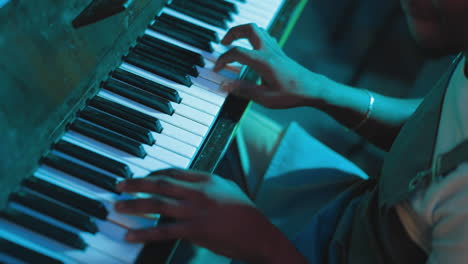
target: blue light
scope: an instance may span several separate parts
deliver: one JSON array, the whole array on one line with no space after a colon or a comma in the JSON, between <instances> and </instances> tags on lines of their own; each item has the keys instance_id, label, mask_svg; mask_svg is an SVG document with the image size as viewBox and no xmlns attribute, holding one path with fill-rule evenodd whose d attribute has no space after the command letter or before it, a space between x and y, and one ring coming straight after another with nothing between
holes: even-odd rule
<instances>
[{"instance_id":1,"label":"blue light","mask_svg":"<svg viewBox=\"0 0 468 264\"><path fill-rule=\"evenodd\" d=\"M0 0L0 8L1 8L7 4L10 0Z\"/></svg>"}]
</instances>

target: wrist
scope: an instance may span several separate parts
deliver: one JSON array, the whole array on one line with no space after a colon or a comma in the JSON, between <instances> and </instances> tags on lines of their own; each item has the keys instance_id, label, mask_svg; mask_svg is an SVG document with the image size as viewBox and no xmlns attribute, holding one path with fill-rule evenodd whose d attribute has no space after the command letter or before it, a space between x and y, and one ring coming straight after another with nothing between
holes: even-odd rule
<instances>
[{"instance_id":1,"label":"wrist","mask_svg":"<svg viewBox=\"0 0 468 264\"><path fill-rule=\"evenodd\" d=\"M304 99L304 106L314 107L320 110L324 110L327 106L332 104L336 99L334 94L340 89L339 84L325 76L316 74L310 71L310 76L306 84L305 84L307 88L303 90L305 91L303 95Z\"/></svg>"}]
</instances>

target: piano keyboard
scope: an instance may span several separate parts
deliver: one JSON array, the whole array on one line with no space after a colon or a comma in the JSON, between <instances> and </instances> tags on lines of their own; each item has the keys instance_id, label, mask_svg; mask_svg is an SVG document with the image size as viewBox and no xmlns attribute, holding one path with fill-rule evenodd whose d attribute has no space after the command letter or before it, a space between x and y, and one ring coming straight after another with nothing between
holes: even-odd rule
<instances>
[{"instance_id":1,"label":"piano keyboard","mask_svg":"<svg viewBox=\"0 0 468 264\"><path fill-rule=\"evenodd\" d=\"M240 76L241 66L234 64L216 74L211 70L218 56L230 48L218 44L229 28L241 24L253 22L267 29L282 6L282 0L259 1L255 0L173 0L171 4L165 6L135 45L124 58L122 63L103 84L100 91L79 114L62 138L54 145L33 176L24 181L19 191L11 195L7 209L0 213L0 263L134 263L143 245L125 243L124 238L127 229L154 226L158 216L139 217L120 214L114 211L113 206L117 200L133 198L129 195L118 193L114 188L116 182L125 178L144 177L152 171L173 167L189 168L215 121L227 95L219 90L220 83L227 79L234 79ZM247 40L240 40L234 44L249 48Z\"/></svg>"}]
</instances>

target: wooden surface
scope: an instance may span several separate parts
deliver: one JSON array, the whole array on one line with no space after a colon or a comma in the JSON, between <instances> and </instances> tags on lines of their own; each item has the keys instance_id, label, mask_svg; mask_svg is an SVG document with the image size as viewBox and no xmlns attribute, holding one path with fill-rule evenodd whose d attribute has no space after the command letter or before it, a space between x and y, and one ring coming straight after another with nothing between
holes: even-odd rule
<instances>
[{"instance_id":1,"label":"wooden surface","mask_svg":"<svg viewBox=\"0 0 468 264\"><path fill-rule=\"evenodd\" d=\"M36 167L41 156L62 132L65 125L87 97L91 96L110 70L116 67L125 53L161 7L164 1L141 0L135 1L127 10L93 24L75 30L70 23L92 1L88 0L68 0L64 1L48 0L35 1L19 0L12 0L0 9L0 77L1 81L0 96L0 209L4 206L7 195L16 187L22 179L30 175Z\"/></svg>"}]
</instances>

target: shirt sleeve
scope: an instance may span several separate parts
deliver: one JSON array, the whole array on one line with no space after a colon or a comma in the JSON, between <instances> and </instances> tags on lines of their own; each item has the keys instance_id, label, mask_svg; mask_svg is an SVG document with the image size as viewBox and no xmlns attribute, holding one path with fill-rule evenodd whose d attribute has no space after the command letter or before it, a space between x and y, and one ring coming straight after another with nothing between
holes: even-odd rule
<instances>
[{"instance_id":1,"label":"shirt sleeve","mask_svg":"<svg viewBox=\"0 0 468 264\"><path fill-rule=\"evenodd\" d=\"M464 263L468 263L468 162L465 162L452 172L433 183L425 190L414 197L411 202L413 210L419 218L418 221L425 224L420 226L420 231L415 233L421 234L419 239L428 250L428 258L427 263L436 264L449 263L453 264Z\"/></svg>"}]
</instances>

